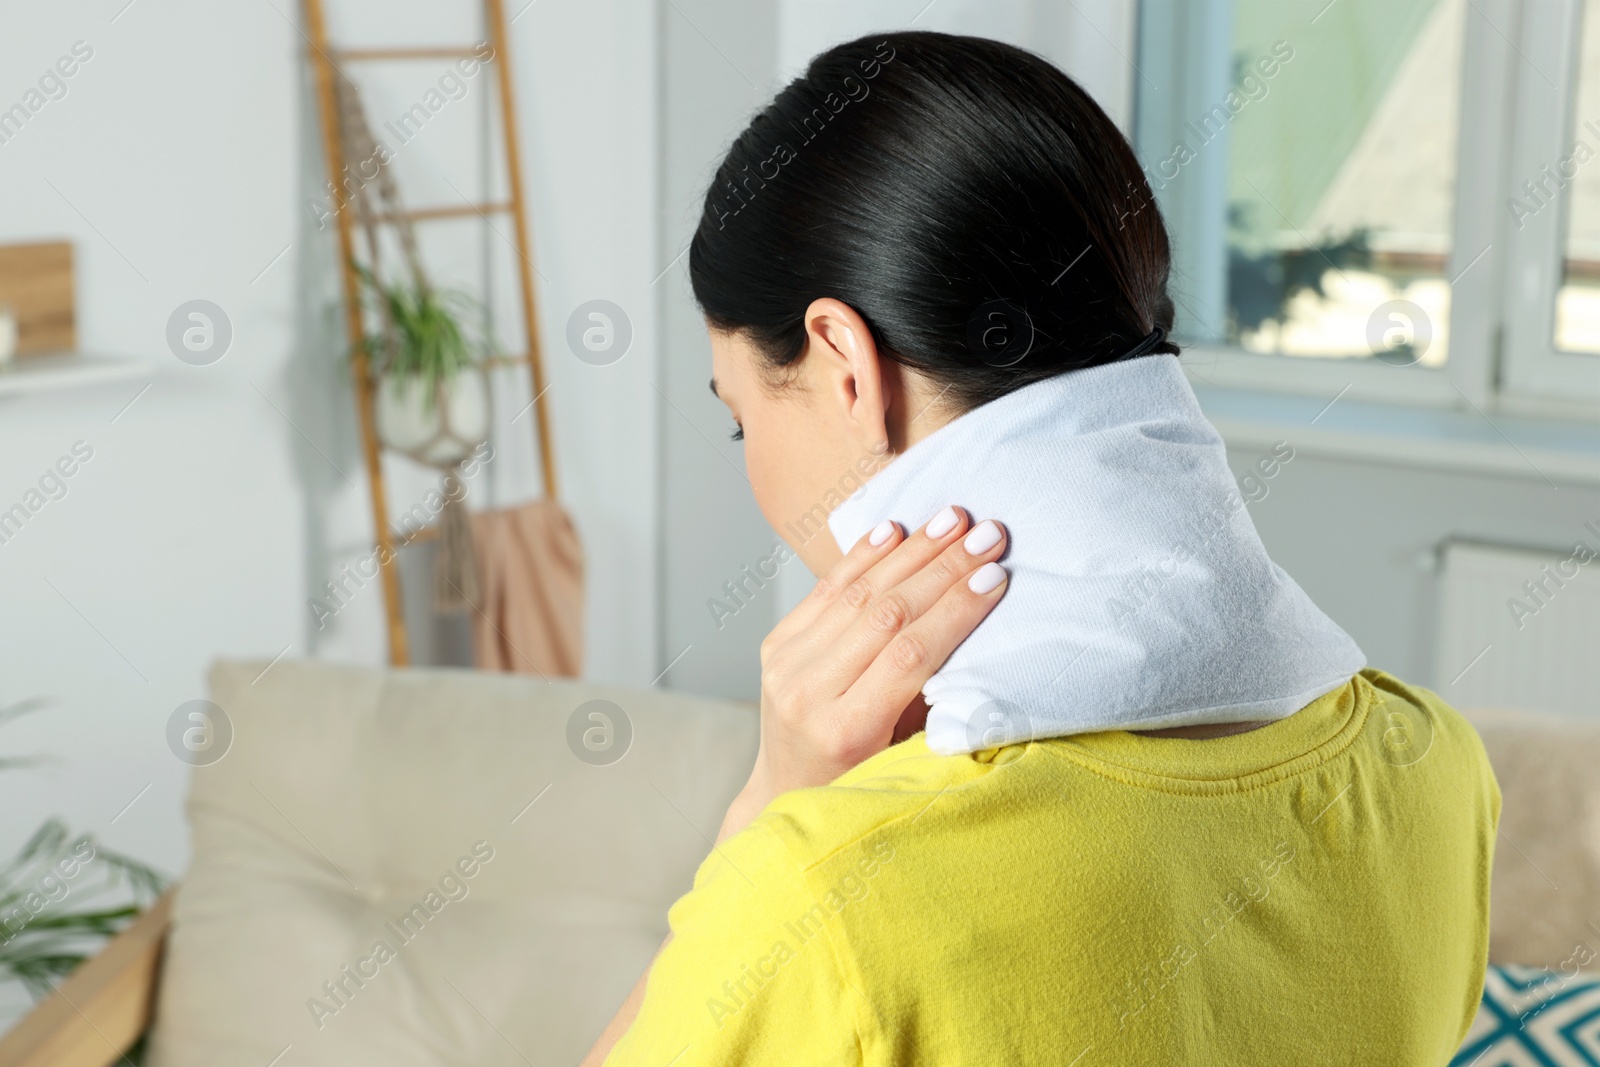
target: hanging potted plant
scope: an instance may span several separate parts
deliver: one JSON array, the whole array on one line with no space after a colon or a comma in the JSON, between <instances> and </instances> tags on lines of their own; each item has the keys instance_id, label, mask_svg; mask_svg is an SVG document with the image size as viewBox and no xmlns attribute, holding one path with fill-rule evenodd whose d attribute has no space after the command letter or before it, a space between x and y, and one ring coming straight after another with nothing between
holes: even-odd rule
<instances>
[{"instance_id":1,"label":"hanging potted plant","mask_svg":"<svg viewBox=\"0 0 1600 1067\"><path fill-rule=\"evenodd\" d=\"M488 347L474 337L462 323L476 307L470 297L460 292L434 289L426 285L384 284L365 268L357 269L378 305L384 331L368 337L365 347L375 381L375 426L382 445L431 466L451 469L469 457L488 436L491 410L489 388L482 361Z\"/></svg>"}]
</instances>

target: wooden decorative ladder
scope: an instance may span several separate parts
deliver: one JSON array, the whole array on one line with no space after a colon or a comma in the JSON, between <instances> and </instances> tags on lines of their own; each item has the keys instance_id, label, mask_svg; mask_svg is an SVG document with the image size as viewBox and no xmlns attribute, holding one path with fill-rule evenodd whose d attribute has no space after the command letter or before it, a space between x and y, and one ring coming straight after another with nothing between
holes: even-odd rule
<instances>
[{"instance_id":1,"label":"wooden decorative ladder","mask_svg":"<svg viewBox=\"0 0 1600 1067\"><path fill-rule=\"evenodd\" d=\"M535 436L546 497L558 498L546 394L548 387L541 353L530 257L532 253L523 184L507 28L502 0L484 0L485 22L493 52L487 59L474 47L427 47L340 49L331 44L327 35L323 0L304 0L309 54L315 79L338 236L347 336L352 353L352 369L385 601L390 664L404 666L410 659L393 534L390 529L386 489L374 416L375 385L364 349L365 332L360 278L356 267L352 212L343 179L346 164L336 84L345 63L471 58L495 64L509 193L508 201L419 208L401 213L409 222L479 218L508 213L512 218L526 350L525 356L491 360L491 364L526 362L530 373Z\"/></svg>"}]
</instances>

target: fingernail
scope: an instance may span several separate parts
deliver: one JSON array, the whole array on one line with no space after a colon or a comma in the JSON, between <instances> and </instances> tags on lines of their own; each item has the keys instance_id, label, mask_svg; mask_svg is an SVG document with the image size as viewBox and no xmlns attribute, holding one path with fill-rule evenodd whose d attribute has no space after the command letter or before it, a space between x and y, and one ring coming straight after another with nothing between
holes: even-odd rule
<instances>
[{"instance_id":1,"label":"fingernail","mask_svg":"<svg viewBox=\"0 0 1600 1067\"><path fill-rule=\"evenodd\" d=\"M895 529L894 523L890 520L885 519L872 529L869 535L869 544L873 546L880 546L891 537Z\"/></svg>"},{"instance_id":2,"label":"fingernail","mask_svg":"<svg viewBox=\"0 0 1600 1067\"><path fill-rule=\"evenodd\" d=\"M985 520L972 530L966 537L963 542L965 550L970 554L976 555L987 551L1000 542L1001 532L997 524L991 520Z\"/></svg>"},{"instance_id":3,"label":"fingernail","mask_svg":"<svg viewBox=\"0 0 1600 1067\"><path fill-rule=\"evenodd\" d=\"M1005 581L1007 574L1002 566L991 561L975 571L969 580L969 587L974 593L985 594L992 591Z\"/></svg>"},{"instance_id":4,"label":"fingernail","mask_svg":"<svg viewBox=\"0 0 1600 1067\"><path fill-rule=\"evenodd\" d=\"M943 537L956 527L959 521L959 516L953 507L947 506L931 519L926 527L926 534L931 539L937 539Z\"/></svg>"}]
</instances>

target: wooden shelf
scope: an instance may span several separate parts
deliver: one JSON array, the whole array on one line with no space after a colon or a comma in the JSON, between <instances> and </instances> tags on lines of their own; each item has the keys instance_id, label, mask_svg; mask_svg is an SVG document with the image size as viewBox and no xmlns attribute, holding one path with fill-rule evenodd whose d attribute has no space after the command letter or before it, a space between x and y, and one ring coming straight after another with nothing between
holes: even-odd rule
<instances>
[{"instance_id":1,"label":"wooden shelf","mask_svg":"<svg viewBox=\"0 0 1600 1067\"><path fill-rule=\"evenodd\" d=\"M150 367L141 360L124 357L99 357L76 353L60 353L46 355L17 357L11 364L0 368L0 397L59 390L148 377Z\"/></svg>"}]
</instances>

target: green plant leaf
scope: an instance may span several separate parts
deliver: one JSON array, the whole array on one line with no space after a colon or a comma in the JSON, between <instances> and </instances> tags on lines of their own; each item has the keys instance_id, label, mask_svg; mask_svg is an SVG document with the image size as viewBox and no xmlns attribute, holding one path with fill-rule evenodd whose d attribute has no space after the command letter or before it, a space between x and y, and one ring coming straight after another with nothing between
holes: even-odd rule
<instances>
[{"instance_id":1,"label":"green plant leaf","mask_svg":"<svg viewBox=\"0 0 1600 1067\"><path fill-rule=\"evenodd\" d=\"M385 284L366 267L355 265L369 299L378 305L379 320L393 324L394 337L383 333L368 335L357 349L374 362L373 374L420 379L425 386L423 401L425 410L431 411L437 389L489 354L492 347L461 324L482 307L466 293L454 290L422 289L401 283Z\"/></svg>"},{"instance_id":2,"label":"green plant leaf","mask_svg":"<svg viewBox=\"0 0 1600 1067\"><path fill-rule=\"evenodd\" d=\"M46 820L11 858L0 862L0 982L19 982L36 1000L117 934L163 890L167 879L147 864L98 844L90 835L75 834L61 818ZM26 701L7 710L0 721L38 706ZM0 767L16 767L23 761L11 756L0 760ZM81 849L86 844L94 851L85 861Z\"/></svg>"}]
</instances>

